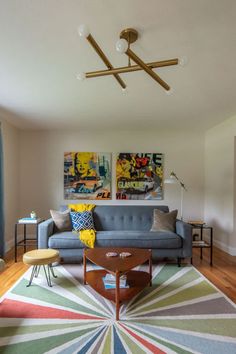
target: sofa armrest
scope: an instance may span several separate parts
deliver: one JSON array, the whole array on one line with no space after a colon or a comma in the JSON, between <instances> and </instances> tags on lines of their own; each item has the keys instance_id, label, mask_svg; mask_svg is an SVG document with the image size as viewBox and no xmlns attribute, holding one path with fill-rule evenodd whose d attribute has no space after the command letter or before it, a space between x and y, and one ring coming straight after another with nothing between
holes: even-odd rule
<instances>
[{"instance_id":1,"label":"sofa armrest","mask_svg":"<svg viewBox=\"0 0 236 354\"><path fill-rule=\"evenodd\" d=\"M176 233L183 238L183 247L182 256L183 258L188 257L192 257L192 227L191 225L180 220L177 220L176 223Z\"/></svg>"},{"instance_id":2,"label":"sofa armrest","mask_svg":"<svg viewBox=\"0 0 236 354\"><path fill-rule=\"evenodd\" d=\"M44 249L48 248L48 238L53 234L54 224L53 219L49 219L39 224L38 229L38 248L42 248Z\"/></svg>"}]
</instances>

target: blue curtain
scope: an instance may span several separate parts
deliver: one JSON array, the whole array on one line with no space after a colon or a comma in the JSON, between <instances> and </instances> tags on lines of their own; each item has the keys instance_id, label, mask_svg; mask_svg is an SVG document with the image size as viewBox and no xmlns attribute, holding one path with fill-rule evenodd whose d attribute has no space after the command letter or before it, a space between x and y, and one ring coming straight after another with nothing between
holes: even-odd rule
<instances>
[{"instance_id":1,"label":"blue curtain","mask_svg":"<svg viewBox=\"0 0 236 354\"><path fill-rule=\"evenodd\" d=\"M3 204L4 202L3 197L4 199L3 192L3 150L2 137L1 122L0 124L0 257L3 257L5 248L4 235L4 215Z\"/></svg>"}]
</instances>

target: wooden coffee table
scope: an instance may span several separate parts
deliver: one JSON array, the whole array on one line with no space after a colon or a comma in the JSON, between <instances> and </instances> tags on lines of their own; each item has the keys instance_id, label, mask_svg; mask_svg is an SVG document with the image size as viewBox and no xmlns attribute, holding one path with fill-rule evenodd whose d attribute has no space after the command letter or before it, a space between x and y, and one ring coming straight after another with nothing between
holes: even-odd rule
<instances>
[{"instance_id":1,"label":"wooden coffee table","mask_svg":"<svg viewBox=\"0 0 236 354\"><path fill-rule=\"evenodd\" d=\"M116 303L116 320L119 320L119 315L120 303L130 300L144 288L149 284L152 285L152 254L151 250L134 248L96 248L92 249L85 249L83 258L84 266L84 284L88 284L95 290L104 297ZM116 276L116 288L112 289L106 290L102 279L108 272ZM105 269L94 270L86 272L86 263L87 259L93 263ZM131 269L146 262L147 260L149 263L149 273L142 271L137 271ZM123 274L127 274L127 283L129 284L129 288L120 288L120 278ZM127 252L131 253L131 256L124 258L118 256L122 252ZM115 257L108 257L105 255L109 252L115 252L119 254Z\"/></svg>"}]
</instances>

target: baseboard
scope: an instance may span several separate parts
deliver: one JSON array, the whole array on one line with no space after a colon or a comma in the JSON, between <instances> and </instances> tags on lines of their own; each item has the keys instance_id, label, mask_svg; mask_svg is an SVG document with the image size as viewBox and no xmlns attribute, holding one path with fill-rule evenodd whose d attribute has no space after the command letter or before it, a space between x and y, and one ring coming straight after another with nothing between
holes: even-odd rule
<instances>
[{"instance_id":1,"label":"baseboard","mask_svg":"<svg viewBox=\"0 0 236 354\"><path fill-rule=\"evenodd\" d=\"M216 240L214 240L213 244L218 248L224 251L232 256L236 256L236 247L231 247L220 241Z\"/></svg>"},{"instance_id":2,"label":"baseboard","mask_svg":"<svg viewBox=\"0 0 236 354\"><path fill-rule=\"evenodd\" d=\"M12 249L14 246L14 240L9 240L6 242L5 249L5 253Z\"/></svg>"}]
</instances>

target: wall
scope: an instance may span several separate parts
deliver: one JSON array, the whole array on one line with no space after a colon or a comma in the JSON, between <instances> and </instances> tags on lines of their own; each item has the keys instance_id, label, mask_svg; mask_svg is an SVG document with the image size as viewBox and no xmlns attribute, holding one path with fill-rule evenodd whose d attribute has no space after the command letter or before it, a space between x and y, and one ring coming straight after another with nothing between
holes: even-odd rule
<instances>
[{"instance_id":1,"label":"wall","mask_svg":"<svg viewBox=\"0 0 236 354\"><path fill-rule=\"evenodd\" d=\"M203 208L204 154L204 134L181 132L134 132L72 132L34 132L20 131L20 207L21 215L26 215L32 210L36 210L38 214L44 217L49 217L49 209L58 209L60 205L68 202L63 199L63 155L65 151L133 152L164 152L164 171L167 176L173 170L185 182L188 189L184 197L184 219L203 218ZM115 178L113 178L112 194L114 198L110 201L96 201L97 204L168 204L171 209L180 207L180 188L176 185L165 185L164 201L115 201ZM115 172L115 157L113 153L113 177Z\"/></svg>"},{"instance_id":2,"label":"wall","mask_svg":"<svg viewBox=\"0 0 236 354\"><path fill-rule=\"evenodd\" d=\"M236 245L235 204L236 200L235 189L235 157L235 153L236 117L233 117L207 131L205 141L205 220L214 227L214 236L215 244L219 247L232 255L236 255Z\"/></svg>"},{"instance_id":3,"label":"wall","mask_svg":"<svg viewBox=\"0 0 236 354\"><path fill-rule=\"evenodd\" d=\"M19 130L11 125L11 124L0 118L2 125L3 144L3 148L4 186L4 205L5 227L5 238L6 244L5 251L9 250L13 245L14 233L14 225L19 215Z\"/></svg>"}]
</instances>

